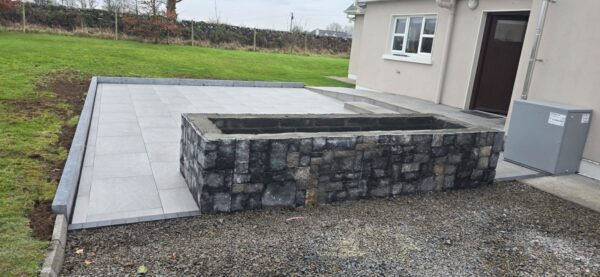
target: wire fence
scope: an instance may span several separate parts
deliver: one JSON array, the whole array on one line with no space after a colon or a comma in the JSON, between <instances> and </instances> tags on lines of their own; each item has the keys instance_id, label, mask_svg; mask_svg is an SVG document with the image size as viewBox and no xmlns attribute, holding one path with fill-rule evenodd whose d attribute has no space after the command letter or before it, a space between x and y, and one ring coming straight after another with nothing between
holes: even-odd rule
<instances>
[{"instance_id":1,"label":"wire fence","mask_svg":"<svg viewBox=\"0 0 600 277\"><path fill-rule=\"evenodd\" d=\"M160 16L137 15L129 13L125 14L94 9L79 9L60 6L50 6L25 3L0 10L0 24L3 28L16 31L62 33L116 39L134 40L154 43L183 44L222 48L306 54L320 54L348 56L351 45L351 39L343 38L317 36L304 32L289 32L242 27L215 23L187 21L179 21Z\"/></svg>"}]
</instances>

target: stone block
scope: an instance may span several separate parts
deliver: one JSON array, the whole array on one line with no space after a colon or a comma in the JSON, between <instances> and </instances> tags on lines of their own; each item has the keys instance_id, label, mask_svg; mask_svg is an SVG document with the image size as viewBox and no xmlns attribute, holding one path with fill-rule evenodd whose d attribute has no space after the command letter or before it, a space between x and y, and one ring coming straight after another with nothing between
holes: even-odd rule
<instances>
[{"instance_id":1,"label":"stone block","mask_svg":"<svg viewBox=\"0 0 600 277\"><path fill-rule=\"evenodd\" d=\"M489 157L491 155L492 151L492 146L485 146L480 148L479 156L482 157Z\"/></svg>"},{"instance_id":2,"label":"stone block","mask_svg":"<svg viewBox=\"0 0 600 277\"><path fill-rule=\"evenodd\" d=\"M236 143L235 157L236 161L241 163L245 162L249 162L250 148L250 142L246 140L238 140Z\"/></svg>"},{"instance_id":3,"label":"stone block","mask_svg":"<svg viewBox=\"0 0 600 277\"><path fill-rule=\"evenodd\" d=\"M246 183L250 182L251 178L252 177L248 174L234 174L233 179L233 183L235 184L239 184Z\"/></svg>"},{"instance_id":4,"label":"stone block","mask_svg":"<svg viewBox=\"0 0 600 277\"><path fill-rule=\"evenodd\" d=\"M208 172L203 175L207 175L203 178L206 180L206 185L213 188L219 188L224 186L225 184L224 177L223 175L218 173L219 172Z\"/></svg>"},{"instance_id":5,"label":"stone block","mask_svg":"<svg viewBox=\"0 0 600 277\"><path fill-rule=\"evenodd\" d=\"M310 167L298 167L300 168L296 168L293 172L293 177L299 189L304 189L308 188L310 181L311 174Z\"/></svg>"},{"instance_id":6,"label":"stone block","mask_svg":"<svg viewBox=\"0 0 600 277\"><path fill-rule=\"evenodd\" d=\"M442 164L437 164L435 165L434 166L434 173L436 176L440 176L444 175L445 171L446 165Z\"/></svg>"},{"instance_id":7,"label":"stone block","mask_svg":"<svg viewBox=\"0 0 600 277\"><path fill-rule=\"evenodd\" d=\"M273 141L271 144L270 160L269 161L270 170L274 171L283 170L286 168L287 160L287 145L285 142L279 141Z\"/></svg>"},{"instance_id":8,"label":"stone block","mask_svg":"<svg viewBox=\"0 0 600 277\"><path fill-rule=\"evenodd\" d=\"M341 149L350 150L354 149L354 148L356 144L356 138L354 137L341 137L337 138L328 138L327 141L327 147L331 149Z\"/></svg>"},{"instance_id":9,"label":"stone block","mask_svg":"<svg viewBox=\"0 0 600 277\"><path fill-rule=\"evenodd\" d=\"M419 171L420 167L420 163L411 163L407 164L403 164L402 167L402 173L413 172Z\"/></svg>"},{"instance_id":10,"label":"stone block","mask_svg":"<svg viewBox=\"0 0 600 277\"><path fill-rule=\"evenodd\" d=\"M300 145L299 149L300 153L305 154L310 154L312 151L312 143L313 145L312 139L303 139L300 141Z\"/></svg>"},{"instance_id":11,"label":"stone block","mask_svg":"<svg viewBox=\"0 0 600 277\"><path fill-rule=\"evenodd\" d=\"M423 180L420 186L419 191L425 192L432 191L434 190L436 185L434 177L428 177L424 179Z\"/></svg>"},{"instance_id":12,"label":"stone block","mask_svg":"<svg viewBox=\"0 0 600 277\"><path fill-rule=\"evenodd\" d=\"M252 184L247 184L243 187L245 187L244 192L247 193L258 193L263 191L264 185L265 184L259 183L250 183Z\"/></svg>"},{"instance_id":13,"label":"stone block","mask_svg":"<svg viewBox=\"0 0 600 277\"><path fill-rule=\"evenodd\" d=\"M295 205L296 187L293 182L285 182L283 183L272 183L267 185L263 193L262 200L262 207L292 207Z\"/></svg>"},{"instance_id":14,"label":"stone block","mask_svg":"<svg viewBox=\"0 0 600 277\"><path fill-rule=\"evenodd\" d=\"M313 152L321 152L326 149L325 148L327 142L326 138L320 137L313 139Z\"/></svg>"},{"instance_id":15,"label":"stone block","mask_svg":"<svg viewBox=\"0 0 600 277\"><path fill-rule=\"evenodd\" d=\"M287 157L287 167L292 168L297 167L299 166L300 158L300 153L298 152L288 152Z\"/></svg>"},{"instance_id":16,"label":"stone block","mask_svg":"<svg viewBox=\"0 0 600 277\"><path fill-rule=\"evenodd\" d=\"M433 137L431 146L434 147L440 147L444 145L444 134L434 134Z\"/></svg>"},{"instance_id":17,"label":"stone block","mask_svg":"<svg viewBox=\"0 0 600 277\"><path fill-rule=\"evenodd\" d=\"M230 212L231 210L231 194L227 193L216 193L214 197L214 211L219 212Z\"/></svg>"},{"instance_id":18,"label":"stone block","mask_svg":"<svg viewBox=\"0 0 600 277\"><path fill-rule=\"evenodd\" d=\"M325 184L325 191L329 191L327 192L334 191L339 191L343 189L344 187L342 182L330 182Z\"/></svg>"},{"instance_id":19,"label":"stone block","mask_svg":"<svg viewBox=\"0 0 600 277\"><path fill-rule=\"evenodd\" d=\"M489 158L487 157L481 157L478 162L478 166L476 166L480 169L487 169L489 165Z\"/></svg>"},{"instance_id":20,"label":"stone block","mask_svg":"<svg viewBox=\"0 0 600 277\"><path fill-rule=\"evenodd\" d=\"M369 196L377 198L387 197L390 196L391 192L391 190L390 186L383 186L379 187L373 187L369 188Z\"/></svg>"}]
</instances>

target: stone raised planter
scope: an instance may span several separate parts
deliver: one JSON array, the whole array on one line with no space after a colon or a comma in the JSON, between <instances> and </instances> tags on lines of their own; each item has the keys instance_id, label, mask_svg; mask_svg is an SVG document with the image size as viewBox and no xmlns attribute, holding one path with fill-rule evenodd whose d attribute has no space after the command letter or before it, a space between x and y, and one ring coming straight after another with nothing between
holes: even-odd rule
<instances>
[{"instance_id":1,"label":"stone raised planter","mask_svg":"<svg viewBox=\"0 0 600 277\"><path fill-rule=\"evenodd\" d=\"M469 125L438 116L425 114L404 115L235 115L184 114L182 120L181 161L181 171L202 213L228 212L271 207L289 207L313 205L365 198L384 197L406 193L445 190L455 188L475 187L491 183L495 176L495 170L504 140L504 132Z\"/></svg>"}]
</instances>

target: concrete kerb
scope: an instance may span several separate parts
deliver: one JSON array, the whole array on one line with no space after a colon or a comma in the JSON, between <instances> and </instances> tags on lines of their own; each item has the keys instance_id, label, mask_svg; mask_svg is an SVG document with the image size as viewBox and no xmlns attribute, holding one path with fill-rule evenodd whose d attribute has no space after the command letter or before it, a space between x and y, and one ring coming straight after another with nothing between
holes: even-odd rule
<instances>
[{"instance_id":1,"label":"concrete kerb","mask_svg":"<svg viewBox=\"0 0 600 277\"><path fill-rule=\"evenodd\" d=\"M50 277L59 276L64 260L64 256L65 252L67 237L68 221L64 215L59 214L56 217L51 241L50 242L46 258L45 259L39 276L46 277Z\"/></svg>"},{"instance_id":2,"label":"concrete kerb","mask_svg":"<svg viewBox=\"0 0 600 277\"><path fill-rule=\"evenodd\" d=\"M162 78L146 78L124 77L98 77L99 83L112 84L133 84L156 85L171 85L194 86L210 86L233 87L253 87L276 88L304 88L305 84L298 82L277 82L255 81L224 80L193 79Z\"/></svg>"},{"instance_id":3,"label":"concrete kerb","mask_svg":"<svg viewBox=\"0 0 600 277\"><path fill-rule=\"evenodd\" d=\"M92 119L92 114L95 101L96 91L98 83L98 77L93 77L91 81L87 96L84 104L76 130L71 146L52 205L52 209L55 214L62 214L69 220L73 211L73 208L85 153L85 148L87 143L88 135Z\"/></svg>"}]
</instances>

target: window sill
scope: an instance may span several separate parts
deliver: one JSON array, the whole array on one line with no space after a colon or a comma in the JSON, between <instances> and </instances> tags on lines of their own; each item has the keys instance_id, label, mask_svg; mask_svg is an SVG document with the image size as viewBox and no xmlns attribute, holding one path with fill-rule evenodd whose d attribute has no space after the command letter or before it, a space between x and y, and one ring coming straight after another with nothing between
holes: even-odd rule
<instances>
[{"instance_id":1,"label":"window sill","mask_svg":"<svg viewBox=\"0 0 600 277\"><path fill-rule=\"evenodd\" d=\"M388 60L398 61L415 63L432 65L432 62L431 57L417 56L400 56L389 54L384 54L382 57L383 59Z\"/></svg>"}]
</instances>

